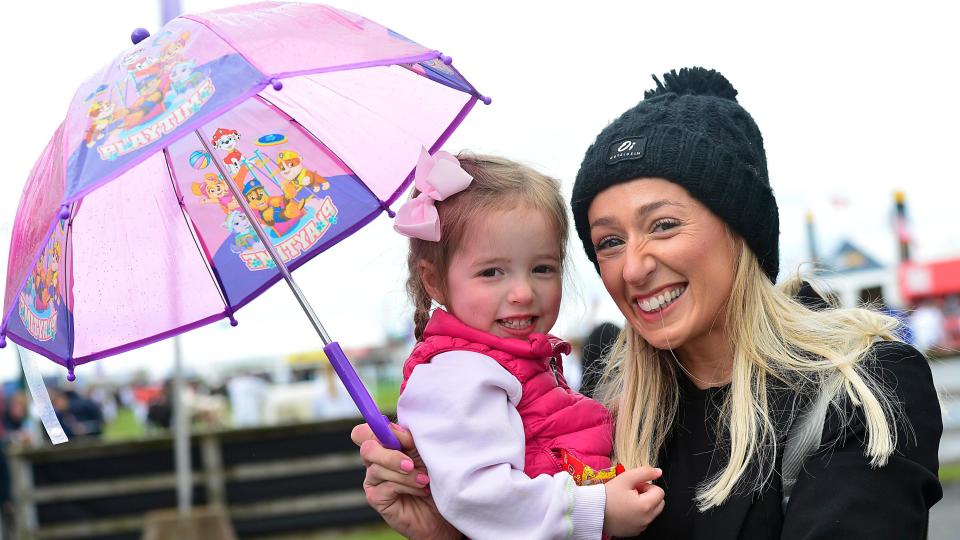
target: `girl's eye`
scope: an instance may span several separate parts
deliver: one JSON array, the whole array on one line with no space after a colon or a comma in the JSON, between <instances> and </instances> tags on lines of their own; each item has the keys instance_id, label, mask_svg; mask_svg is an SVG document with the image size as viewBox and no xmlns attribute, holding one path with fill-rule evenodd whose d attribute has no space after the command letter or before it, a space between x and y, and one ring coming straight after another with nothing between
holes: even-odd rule
<instances>
[{"instance_id":1,"label":"girl's eye","mask_svg":"<svg viewBox=\"0 0 960 540\"><path fill-rule=\"evenodd\" d=\"M533 273L540 273L544 274L556 272L556 268L552 266L548 265L539 265L533 268Z\"/></svg>"},{"instance_id":2,"label":"girl's eye","mask_svg":"<svg viewBox=\"0 0 960 540\"><path fill-rule=\"evenodd\" d=\"M655 222L652 228L652 232L665 232L670 230L680 225L680 222L674 219L662 219Z\"/></svg>"},{"instance_id":3,"label":"girl's eye","mask_svg":"<svg viewBox=\"0 0 960 540\"><path fill-rule=\"evenodd\" d=\"M499 269L493 268L487 268L489 269L482 270L478 275L482 277L487 277L489 278L496 277L498 270Z\"/></svg>"},{"instance_id":4,"label":"girl's eye","mask_svg":"<svg viewBox=\"0 0 960 540\"><path fill-rule=\"evenodd\" d=\"M594 247L596 252L599 252L603 250L617 247L623 244L623 240L617 237L613 236L609 236L601 239Z\"/></svg>"}]
</instances>

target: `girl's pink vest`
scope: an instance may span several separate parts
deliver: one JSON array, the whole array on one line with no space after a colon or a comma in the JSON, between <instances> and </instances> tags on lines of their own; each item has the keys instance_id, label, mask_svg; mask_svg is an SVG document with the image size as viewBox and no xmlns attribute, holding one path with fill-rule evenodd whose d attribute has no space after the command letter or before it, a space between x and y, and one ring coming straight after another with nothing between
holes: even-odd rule
<instances>
[{"instance_id":1,"label":"girl's pink vest","mask_svg":"<svg viewBox=\"0 0 960 540\"><path fill-rule=\"evenodd\" d=\"M428 362L436 355L445 352L459 350L478 352L494 359L522 384L522 396L517 408L523 423L526 441L525 473L532 478L544 473L552 475L563 470L560 459L560 450L565 449L583 462L596 470L609 468L612 443L612 422L608 411L599 403L570 390L562 374L560 355L570 353L570 345L553 336L533 333L529 340L505 339L468 327L452 315L441 309L436 309L426 327L423 341L417 344L404 366L401 393L415 367Z\"/></svg>"}]
</instances>

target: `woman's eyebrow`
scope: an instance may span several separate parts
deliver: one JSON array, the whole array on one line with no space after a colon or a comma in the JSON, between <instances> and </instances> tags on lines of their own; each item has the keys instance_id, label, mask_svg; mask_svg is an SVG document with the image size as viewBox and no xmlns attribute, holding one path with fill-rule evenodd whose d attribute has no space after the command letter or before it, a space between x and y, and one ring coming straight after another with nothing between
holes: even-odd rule
<instances>
[{"instance_id":1,"label":"woman's eyebrow","mask_svg":"<svg viewBox=\"0 0 960 540\"><path fill-rule=\"evenodd\" d=\"M607 226L615 224L615 220L609 217L601 217L590 223L589 227L592 228L600 226Z\"/></svg>"},{"instance_id":2,"label":"woman's eyebrow","mask_svg":"<svg viewBox=\"0 0 960 540\"><path fill-rule=\"evenodd\" d=\"M685 205L677 201L665 200L659 200L642 205L637 211L636 214L637 219L639 220L659 208L666 206L676 206L681 208L685 208ZM616 220L610 217L601 217L590 223L590 228L601 226L608 226L616 224Z\"/></svg>"},{"instance_id":3,"label":"woman's eyebrow","mask_svg":"<svg viewBox=\"0 0 960 540\"><path fill-rule=\"evenodd\" d=\"M648 214L664 206L675 206L683 208L685 207L683 204L675 201L667 200L658 200L644 205L639 208L636 214L637 219L639 220L643 218Z\"/></svg>"}]
</instances>

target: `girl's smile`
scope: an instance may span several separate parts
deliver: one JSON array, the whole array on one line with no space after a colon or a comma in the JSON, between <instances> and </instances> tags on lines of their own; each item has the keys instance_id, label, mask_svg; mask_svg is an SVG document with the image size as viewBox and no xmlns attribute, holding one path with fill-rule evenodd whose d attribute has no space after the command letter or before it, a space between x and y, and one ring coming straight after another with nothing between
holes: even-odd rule
<instances>
[{"instance_id":1,"label":"girl's smile","mask_svg":"<svg viewBox=\"0 0 960 540\"><path fill-rule=\"evenodd\" d=\"M442 288L430 266L425 264L421 270L425 285L432 296L452 314L469 326L501 337L526 339L531 333L547 333L557 320L561 298L561 248L555 228L543 213L526 205L507 210L492 210L472 224L470 233L452 257Z\"/></svg>"}]
</instances>

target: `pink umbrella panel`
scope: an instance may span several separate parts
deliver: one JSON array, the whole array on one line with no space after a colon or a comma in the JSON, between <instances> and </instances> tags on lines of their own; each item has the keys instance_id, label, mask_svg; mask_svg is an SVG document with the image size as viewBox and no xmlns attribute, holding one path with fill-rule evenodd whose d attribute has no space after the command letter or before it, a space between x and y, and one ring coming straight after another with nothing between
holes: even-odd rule
<instances>
[{"instance_id":1,"label":"pink umbrella panel","mask_svg":"<svg viewBox=\"0 0 960 540\"><path fill-rule=\"evenodd\" d=\"M260 3L174 19L153 36L126 50L78 89L65 120L51 139L27 180L13 228L0 340L6 337L73 370L78 365L130 350L224 318L235 324L234 313L283 277L293 282L287 273L342 240L384 212L408 187L421 147L437 151L478 100L487 102L444 57L358 15L319 5Z\"/></svg>"}]
</instances>

